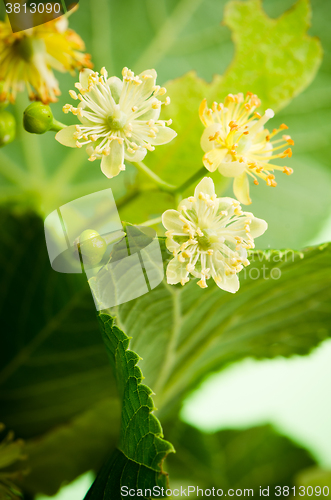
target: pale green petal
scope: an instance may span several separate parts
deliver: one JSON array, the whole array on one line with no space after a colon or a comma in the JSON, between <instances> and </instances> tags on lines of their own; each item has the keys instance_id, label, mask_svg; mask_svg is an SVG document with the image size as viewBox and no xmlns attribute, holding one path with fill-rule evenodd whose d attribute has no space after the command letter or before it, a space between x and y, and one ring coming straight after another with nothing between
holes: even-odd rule
<instances>
[{"instance_id":1,"label":"pale green petal","mask_svg":"<svg viewBox=\"0 0 331 500\"><path fill-rule=\"evenodd\" d=\"M161 108L153 109L155 108L149 108L144 114L139 116L138 119L146 122L152 119L153 120L156 122L159 119L161 111ZM133 118L134 118L135 114L132 114ZM139 112L139 108L137 112L138 114Z\"/></svg>"},{"instance_id":2,"label":"pale green petal","mask_svg":"<svg viewBox=\"0 0 331 500\"><path fill-rule=\"evenodd\" d=\"M186 265L187 264L179 262L176 258L170 261L167 267L166 273L167 279L167 283L173 285L179 283L183 278L187 278L188 277L188 273L186 269Z\"/></svg>"},{"instance_id":3,"label":"pale green petal","mask_svg":"<svg viewBox=\"0 0 331 500\"><path fill-rule=\"evenodd\" d=\"M202 135L200 143L202 148L204 152L208 152L209 151L215 147L215 141L210 141L210 137L213 137L217 131L221 131L223 126L219 123L213 123L207 127L204 131Z\"/></svg>"},{"instance_id":4,"label":"pale green petal","mask_svg":"<svg viewBox=\"0 0 331 500\"><path fill-rule=\"evenodd\" d=\"M210 196L214 196L215 194L215 189L213 181L210 177L204 177L195 188L194 197L198 198L200 193L208 194Z\"/></svg>"},{"instance_id":5,"label":"pale green petal","mask_svg":"<svg viewBox=\"0 0 331 500\"><path fill-rule=\"evenodd\" d=\"M119 174L123 167L124 155L124 148L123 144L119 144L117 140L113 140L110 144L110 155L102 157L101 165L101 169L104 174L109 178L113 178Z\"/></svg>"},{"instance_id":6,"label":"pale green petal","mask_svg":"<svg viewBox=\"0 0 331 500\"><path fill-rule=\"evenodd\" d=\"M224 159L228 153L228 150L225 148L214 148L216 149L212 149L206 153L203 157L203 163L206 168L211 172L213 172L223 163L221 163Z\"/></svg>"},{"instance_id":7,"label":"pale green petal","mask_svg":"<svg viewBox=\"0 0 331 500\"><path fill-rule=\"evenodd\" d=\"M142 148L138 150L133 153L129 153L125 147L124 154L124 158L129 161L132 162L138 162L143 160L147 153L147 150L144 148Z\"/></svg>"},{"instance_id":8,"label":"pale green petal","mask_svg":"<svg viewBox=\"0 0 331 500\"><path fill-rule=\"evenodd\" d=\"M175 250L179 250L180 246L180 244L173 240L174 239L168 238L166 240L166 246L169 251L172 252Z\"/></svg>"},{"instance_id":9,"label":"pale green petal","mask_svg":"<svg viewBox=\"0 0 331 500\"><path fill-rule=\"evenodd\" d=\"M157 75L156 70L152 69L150 70L146 70L139 74L139 78L141 79L143 83L138 87L136 95L138 99L146 100L152 93L153 91L153 87L155 86L156 82ZM144 75L148 75L152 78L148 78L144 79Z\"/></svg>"},{"instance_id":10,"label":"pale green petal","mask_svg":"<svg viewBox=\"0 0 331 500\"><path fill-rule=\"evenodd\" d=\"M74 134L78 132L77 131L74 124L70 126L66 127L58 132L55 136L55 139L60 143L65 146L75 148L77 140L78 139L74 138Z\"/></svg>"},{"instance_id":11,"label":"pale green petal","mask_svg":"<svg viewBox=\"0 0 331 500\"><path fill-rule=\"evenodd\" d=\"M171 209L166 211L165 211L162 216L162 222L164 226L167 230L172 230L176 232L183 232L183 222L179 219L179 215L180 215L178 211Z\"/></svg>"},{"instance_id":12,"label":"pale green petal","mask_svg":"<svg viewBox=\"0 0 331 500\"><path fill-rule=\"evenodd\" d=\"M235 204L235 205L237 204L237 200L232 199L234 198L227 197L223 197L219 199L219 210L222 211L227 210Z\"/></svg>"},{"instance_id":13,"label":"pale green petal","mask_svg":"<svg viewBox=\"0 0 331 500\"><path fill-rule=\"evenodd\" d=\"M265 220L257 218L254 217L250 225L250 233L253 238L256 238L262 235L267 230L268 226L267 222Z\"/></svg>"},{"instance_id":14,"label":"pale green petal","mask_svg":"<svg viewBox=\"0 0 331 500\"><path fill-rule=\"evenodd\" d=\"M239 202L246 205L251 204L251 200L249 196L249 183L246 172L244 172L239 176L234 178L233 190L235 195Z\"/></svg>"},{"instance_id":15,"label":"pale green petal","mask_svg":"<svg viewBox=\"0 0 331 500\"><path fill-rule=\"evenodd\" d=\"M123 85L124 85L122 80L115 76L108 78L107 83L111 91L112 96L114 100L118 105L120 98L123 89Z\"/></svg>"},{"instance_id":16,"label":"pale green petal","mask_svg":"<svg viewBox=\"0 0 331 500\"><path fill-rule=\"evenodd\" d=\"M221 282L217 281L216 283L218 287L225 291L232 293L236 293L239 289L240 285L238 277L236 274L228 276L224 275Z\"/></svg>"},{"instance_id":17,"label":"pale green petal","mask_svg":"<svg viewBox=\"0 0 331 500\"><path fill-rule=\"evenodd\" d=\"M162 126L157 129L159 130L155 138L149 138L148 136L148 142L152 145L160 145L168 143L177 136L177 133L172 129L168 127L162 127Z\"/></svg>"},{"instance_id":18,"label":"pale green petal","mask_svg":"<svg viewBox=\"0 0 331 500\"><path fill-rule=\"evenodd\" d=\"M86 89L88 88L88 82L89 76L93 73L95 72L90 69L86 68L85 68L81 70L79 74L79 82L85 90Z\"/></svg>"},{"instance_id":19,"label":"pale green petal","mask_svg":"<svg viewBox=\"0 0 331 500\"><path fill-rule=\"evenodd\" d=\"M232 161L230 162L224 162L220 163L219 167L219 171L223 176L228 177L236 177L242 175L245 170L247 167L246 162Z\"/></svg>"}]
</instances>

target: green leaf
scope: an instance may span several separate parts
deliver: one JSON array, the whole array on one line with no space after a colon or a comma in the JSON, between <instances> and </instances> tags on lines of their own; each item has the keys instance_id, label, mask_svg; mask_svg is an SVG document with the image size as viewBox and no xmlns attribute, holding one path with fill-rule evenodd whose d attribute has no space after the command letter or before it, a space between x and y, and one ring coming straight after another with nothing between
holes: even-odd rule
<instances>
[{"instance_id":1,"label":"green leaf","mask_svg":"<svg viewBox=\"0 0 331 500\"><path fill-rule=\"evenodd\" d=\"M300 492L299 494L305 493L305 496L313 497L324 496L329 496L331 489L331 471L323 469L319 467L311 467L298 473L295 479L295 483L297 487L297 491Z\"/></svg>"},{"instance_id":2,"label":"green leaf","mask_svg":"<svg viewBox=\"0 0 331 500\"><path fill-rule=\"evenodd\" d=\"M331 297L330 283L331 277L331 245L307 249L301 253L286 251L255 252L250 256L251 264L240 276L241 288L235 295L221 291L210 279L207 289L201 290L194 279L183 287L162 284L144 296L118 307L117 314L118 322L132 339L132 349L142 356L141 366L147 382L156 394L155 400L161 419L177 406L188 391L209 374L245 357L268 358L298 354L304 355L330 335L330 309L327 305Z\"/></svg>"},{"instance_id":3,"label":"green leaf","mask_svg":"<svg viewBox=\"0 0 331 500\"><path fill-rule=\"evenodd\" d=\"M46 247L43 224L39 217L31 214L14 214L1 209L0 214L1 233L0 262L1 288L0 295L1 346L0 351L0 420L19 437L26 439L31 474L25 478L24 487L33 492L55 493L64 480L71 480L84 471L99 467L100 463L113 447L118 436L119 403L115 383L100 333L93 300L85 275L60 274L51 269Z\"/></svg>"},{"instance_id":4,"label":"green leaf","mask_svg":"<svg viewBox=\"0 0 331 500\"><path fill-rule=\"evenodd\" d=\"M268 425L242 430L224 430L211 434L204 433L193 427L178 421L177 425L171 425L168 432L176 447L178 453L167 460L171 481L171 487L174 484L195 485L203 489L222 488L224 497L229 488L245 490L245 496L254 496L246 490L253 489L255 496L260 496L260 489L269 488L269 497L276 498L276 486L285 486L292 487L295 483L295 476L302 470L313 465L314 461L307 451L297 444L276 432L272 427Z\"/></svg>"},{"instance_id":5,"label":"green leaf","mask_svg":"<svg viewBox=\"0 0 331 500\"><path fill-rule=\"evenodd\" d=\"M112 498L112 500L122 500L128 493L122 497L121 492L121 487L127 487L126 493L131 489L139 490L136 495L130 495L130 498L138 499L139 498L151 499L154 487L167 489L166 475L165 475L129 459L121 451L117 450L104 465L95 481L91 487L84 500L100 500L106 498Z\"/></svg>"},{"instance_id":6,"label":"green leaf","mask_svg":"<svg viewBox=\"0 0 331 500\"><path fill-rule=\"evenodd\" d=\"M259 95L265 108L270 107L277 110L286 106L290 101L310 84L314 78L322 60L322 49L319 40L307 35L307 30L310 25L311 9L309 0L298 0L295 5L276 20L268 17L263 10L261 0L250 0L245 2L233 0L226 5L224 12L224 22L231 30L236 49L234 60L226 72L220 83L223 94L251 91Z\"/></svg>"},{"instance_id":7,"label":"green leaf","mask_svg":"<svg viewBox=\"0 0 331 500\"><path fill-rule=\"evenodd\" d=\"M120 498L120 485L139 484L144 483L150 488L159 484L157 479L160 475L165 475L162 464L167 455L175 450L170 443L164 440L161 425L153 413L155 409L151 396L152 392L149 387L141 383L143 378L141 370L137 365L140 358L136 353L129 349L130 338L119 328L114 323L114 318L108 314L102 313L99 317L104 341L107 349L108 354L117 382L122 403L121 426L119 446L119 450L103 468L91 489L86 499L103 498L108 492L113 491Z\"/></svg>"}]
</instances>

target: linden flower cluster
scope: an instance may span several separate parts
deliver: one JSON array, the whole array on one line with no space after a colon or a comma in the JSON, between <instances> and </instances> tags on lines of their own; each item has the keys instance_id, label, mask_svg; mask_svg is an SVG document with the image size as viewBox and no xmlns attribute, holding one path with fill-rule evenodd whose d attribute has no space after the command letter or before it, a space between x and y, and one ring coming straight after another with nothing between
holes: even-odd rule
<instances>
[{"instance_id":1,"label":"linden flower cluster","mask_svg":"<svg viewBox=\"0 0 331 500\"><path fill-rule=\"evenodd\" d=\"M79 93L73 90L69 92L73 99L81 101L77 108L67 103L62 110L66 113L71 112L79 118L81 124L66 127L56 134L56 139L65 146L80 148L85 146L91 162L101 158L101 170L109 178L116 176L125 169L124 160L135 162L141 161L149 151L154 151L154 146L168 143L176 136L176 132L170 128L171 120L167 121L159 120L161 105L171 103L168 96L163 103L157 97L166 94L166 88L155 85L157 75L154 69L145 71L136 76L127 67L122 70L123 81L116 77L109 78L106 69L102 67L101 74L87 70L80 73L79 82L75 85Z\"/></svg>"},{"instance_id":2,"label":"linden flower cluster","mask_svg":"<svg viewBox=\"0 0 331 500\"><path fill-rule=\"evenodd\" d=\"M167 282L173 285L179 283L183 285L189 281L189 275L199 279L197 284L202 288L206 288L208 279L213 278L219 288L234 293L239 289L239 280L237 274L250 263L247 258L247 250L254 248L254 239L264 233L267 228L267 224L264 220L256 218L251 213L243 212L238 201L229 197L217 198L212 178L206 177L197 186L193 196L181 201L177 210L168 210L163 214L162 221L166 229L166 246L173 253L174 257L167 266Z\"/></svg>"},{"instance_id":3,"label":"linden flower cluster","mask_svg":"<svg viewBox=\"0 0 331 500\"><path fill-rule=\"evenodd\" d=\"M203 133L201 140L201 146L205 154L203 158L203 164L211 173L218 169L223 176L234 177L233 191L236 197L242 204L250 204L248 175L254 179L254 184L258 185L257 177L267 182L267 186L276 186L275 176L272 172L279 169L289 176L293 171L290 167L269 164L270 160L292 156L292 150L286 146L295 144L289 135L283 135L281 139L272 140L278 133L288 128L285 124L270 132L264 126L268 120L274 116L274 112L270 109L266 110L263 116L255 110L262 104L257 96L249 92L245 99L242 93L236 95L230 94L226 97L224 104L213 103L212 109L208 109L206 98L202 101L199 112L201 121L206 128ZM280 149L284 149L279 153L274 153Z\"/></svg>"},{"instance_id":4,"label":"linden flower cluster","mask_svg":"<svg viewBox=\"0 0 331 500\"><path fill-rule=\"evenodd\" d=\"M15 33L13 33L8 20L0 23L0 80L3 84L0 96L0 101L9 100L14 103L18 91L23 91L26 85L31 100L40 100L46 104L57 101L57 96L61 94L57 81L53 73L53 68L61 72L73 72L76 68L91 67L90 56L82 52L85 48L83 40L72 30L68 29L68 21L63 15L60 19L51 21L40 26Z\"/></svg>"}]
</instances>

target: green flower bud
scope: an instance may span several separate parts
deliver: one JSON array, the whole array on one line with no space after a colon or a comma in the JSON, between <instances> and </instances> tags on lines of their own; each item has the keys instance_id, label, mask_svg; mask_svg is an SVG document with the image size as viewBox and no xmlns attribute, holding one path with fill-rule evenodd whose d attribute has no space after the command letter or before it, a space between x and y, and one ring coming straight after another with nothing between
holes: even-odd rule
<instances>
[{"instance_id":1,"label":"green flower bud","mask_svg":"<svg viewBox=\"0 0 331 500\"><path fill-rule=\"evenodd\" d=\"M32 102L25 110L23 116L23 124L26 131L32 133L39 134L43 134L48 131L52 130L54 131L58 131L65 127L64 125L54 119L50 106L46 105L41 102Z\"/></svg>"},{"instance_id":2,"label":"green flower bud","mask_svg":"<svg viewBox=\"0 0 331 500\"><path fill-rule=\"evenodd\" d=\"M0 114L0 147L4 146L8 144L14 140L16 133L16 124L14 116L10 113L1 109Z\"/></svg>"},{"instance_id":3,"label":"green flower bud","mask_svg":"<svg viewBox=\"0 0 331 500\"><path fill-rule=\"evenodd\" d=\"M79 240L79 249L81 253L84 257L84 261L88 264L94 266L100 263L105 253L107 248L107 244L105 240L100 236L98 232L88 229L81 233Z\"/></svg>"}]
</instances>

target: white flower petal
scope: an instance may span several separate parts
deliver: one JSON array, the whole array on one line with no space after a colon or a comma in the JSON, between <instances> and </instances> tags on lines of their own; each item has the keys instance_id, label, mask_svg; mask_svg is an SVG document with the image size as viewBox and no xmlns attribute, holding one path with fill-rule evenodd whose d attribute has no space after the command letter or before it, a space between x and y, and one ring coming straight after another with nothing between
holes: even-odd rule
<instances>
[{"instance_id":1,"label":"white flower petal","mask_svg":"<svg viewBox=\"0 0 331 500\"><path fill-rule=\"evenodd\" d=\"M179 215L180 215L178 211L172 209L164 212L162 216L162 222L164 226L167 230L172 230L176 232L182 232L183 228L183 222L179 220Z\"/></svg>"},{"instance_id":2,"label":"white flower petal","mask_svg":"<svg viewBox=\"0 0 331 500\"><path fill-rule=\"evenodd\" d=\"M268 226L267 222L265 220L253 217L250 226L250 233L253 238L256 238L262 235L267 230Z\"/></svg>"},{"instance_id":3,"label":"white flower petal","mask_svg":"<svg viewBox=\"0 0 331 500\"><path fill-rule=\"evenodd\" d=\"M222 162L228 153L228 150L225 148L214 148L216 149L212 149L206 153L203 157L203 163L206 168L211 172L213 172L218 168L219 168L222 163Z\"/></svg>"},{"instance_id":4,"label":"white flower petal","mask_svg":"<svg viewBox=\"0 0 331 500\"><path fill-rule=\"evenodd\" d=\"M219 171L223 176L228 177L235 177L239 176L244 172L247 167L246 162L232 161L230 162L224 162L220 163L219 167Z\"/></svg>"},{"instance_id":5,"label":"white flower petal","mask_svg":"<svg viewBox=\"0 0 331 500\"><path fill-rule=\"evenodd\" d=\"M240 175L241 176L235 177L233 187L234 193L239 202L243 204L248 205L252 203L250 198L249 195L249 183L246 172L245 172Z\"/></svg>"},{"instance_id":6,"label":"white flower petal","mask_svg":"<svg viewBox=\"0 0 331 500\"><path fill-rule=\"evenodd\" d=\"M123 165L124 157L124 146L114 139L110 144L110 154L107 156L103 156L101 163L101 170L108 178L112 178L118 175L122 169Z\"/></svg>"},{"instance_id":7,"label":"white flower petal","mask_svg":"<svg viewBox=\"0 0 331 500\"><path fill-rule=\"evenodd\" d=\"M79 74L79 82L85 90L86 89L88 88L88 82L89 76L93 73L95 72L90 69L86 68L85 68L81 70Z\"/></svg>"},{"instance_id":8,"label":"white flower petal","mask_svg":"<svg viewBox=\"0 0 331 500\"><path fill-rule=\"evenodd\" d=\"M160 145L168 143L177 136L177 133L172 129L168 127L163 127L162 126L158 127L158 131L159 130L155 138L149 138L148 136L148 142L152 145Z\"/></svg>"},{"instance_id":9,"label":"white flower petal","mask_svg":"<svg viewBox=\"0 0 331 500\"><path fill-rule=\"evenodd\" d=\"M77 140L78 139L74 138L74 134L78 132L77 131L75 125L71 125L71 126L66 127L61 130L55 135L55 139L60 143L65 146L75 148Z\"/></svg>"},{"instance_id":10,"label":"white flower petal","mask_svg":"<svg viewBox=\"0 0 331 500\"><path fill-rule=\"evenodd\" d=\"M173 285L179 283L183 278L187 278L188 277L188 273L186 269L186 265L187 264L179 262L176 258L170 261L167 267L166 273L167 279L167 283Z\"/></svg>"},{"instance_id":11,"label":"white flower petal","mask_svg":"<svg viewBox=\"0 0 331 500\"><path fill-rule=\"evenodd\" d=\"M200 143L202 148L204 152L207 152L214 148L215 148L215 141L211 141L210 138L214 136L216 132L221 131L222 131L222 125L219 123L213 123L207 127L204 131L202 135Z\"/></svg>"},{"instance_id":12,"label":"white flower petal","mask_svg":"<svg viewBox=\"0 0 331 500\"><path fill-rule=\"evenodd\" d=\"M236 293L239 290L240 284L238 277L236 274L228 276L224 275L221 282L217 281L216 283L218 287L225 291L232 293Z\"/></svg>"},{"instance_id":13,"label":"white flower petal","mask_svg":"<svg viewBox=\"0 0 331 500\"><path fill-rule=\"evenodd\" d=\"M208 194L210 196L214 196L215 194L215 189L213 181L210 177L204 177L195 188L194 197L198 198L200 193Z\"/></svg>"}]
</instances>

